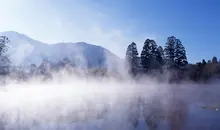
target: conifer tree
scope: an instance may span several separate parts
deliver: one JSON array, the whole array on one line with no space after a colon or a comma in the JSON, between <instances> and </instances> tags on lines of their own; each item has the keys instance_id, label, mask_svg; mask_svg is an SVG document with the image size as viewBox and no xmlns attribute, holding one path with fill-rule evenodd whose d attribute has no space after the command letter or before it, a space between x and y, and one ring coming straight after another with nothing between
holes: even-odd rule
<instances>
[{"instance_id":1,"label":"conifer tree","mask_svg":"<svg viewBox=\"0 0 220 130\"><path fill-rule=\"evenodd\" d=\"M8 51L8 46L6 45L10 42L8 38L9 37L4 36L0 36L0 56L1 56L6 52Z\"/></svg>"},{"instance_id":2,"label":"conifer tree","mask_svg":"<svg viewBox=\"0 0 220 130\"><path fill-rule=\"evenodd\" d=\"M212 59L212 63L214 64L217 64L218 62L217 57L215 55Z\"/></svg>"},{"instance_id":3,"label":"conifer tree","mask_svg":"<svg viewBox=\"0 0 220 130\"><path fill-rule=\"evenodd\" d=\"M178 69L184 69L185 67L188 63L186 55L186 52L185 47L184 47L179 39L176 39L175 55L174 62L175 60L175 67Z\"/></svg>"},{"instance_id":4,"label":"conifer tree","mask_svg":"<svg viewBox=\"0 0 220 130\"><path fill-rule=\"evenodd\" d=\"M205 66L207 63L204 58L202 61L203 66Z\"/></svg>"},{"instance_id":5,"label":"conifer tree","mask_svg":"<svg viewBox=\"0 0 220 130\"><path fill-rule=\"evenodd\" d=\"M9 41L8 37L4 36L0 36L0 65L1 73L5 74L9 72L9 67L11 62L10 61L10 60L6 54L7 50L8 52L8 48L7 44L10 43L10 39Z\"/></svg>"},{"instance_id":6,"label":"conifer tree","mask_svg":"<svg viewBox=\"0 0 220 130\"><path fill-rule=\"evenodd\" d=\"M127 48L126 57L126 61L128 66L128 70L130 74L134 76L138 73L139 67L139 63L138 59L139 61L138 54L139 56L137 49L136 43L132 42Z\"/></svg>"},{"instance_id":7,"label":"conifer tree","mask_svg":"<svg viewBox=\"0 0 220 130\"><path fill-rule=\"evenodd\" d=\"M165 45L164 52L166 65L168 69L170 69L174 68L175 63L174 65L175 52L176 40L177 39L173 36L167 38L167 43Z\"/></svg>"},{"instance_id":8,"label":"conifer tree","mask_svg":"<svg viewBox=\"0 0 220 130\"><path fill-rule=\"evenodd\" d=\"M164 64L164 59L165 59L164 55L164 51L162 47L160 45L157 49L158 55L157 56L157 60L160 64L162 67Z\"/></svg>"},{"instance_id":9,"label":"conifer tree","mask_svg":"<svg viewBox=\"0 0 220 130\"><path fill-rule=\"evenodd\" d=\"M147 72L154 69L158 68L158 62L156 58L157 58L159 54L158 51L156 42L153 40L147 39L144 44L143 49L141 53L141 65L145 73L146 72Z\"/></svg>"}]
</instances>

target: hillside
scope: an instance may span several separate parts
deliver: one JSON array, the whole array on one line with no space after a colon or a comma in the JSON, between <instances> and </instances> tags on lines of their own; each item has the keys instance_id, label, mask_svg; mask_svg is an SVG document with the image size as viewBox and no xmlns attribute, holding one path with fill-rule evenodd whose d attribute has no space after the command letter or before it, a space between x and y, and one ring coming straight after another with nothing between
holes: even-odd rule
<instances>
[{"instance_id":1,"label":"hillside","mask_svg":"<svg viewBox=\"0 0 220 130\"><path fill-rule=\"evenodd\" d=\"M10 41L8 54L13 64L18 65L34 64L38 65L43 61L41 60L46 59L50 61L55 63L64 58L68 58L69 59L77 65L83 66L96 67L105 67L110 63L114 64L117 62L118 64L121 60L121 59L111 52L104 48L103 47L90 44L83 42L71 43L73 42L63 43L59 43L51 44L45 43L35 40L24 34L21 34L17 32L11 31L7 31L9 32L1 32L0 35L8 37Z\"/></svg>"}]
</instances>

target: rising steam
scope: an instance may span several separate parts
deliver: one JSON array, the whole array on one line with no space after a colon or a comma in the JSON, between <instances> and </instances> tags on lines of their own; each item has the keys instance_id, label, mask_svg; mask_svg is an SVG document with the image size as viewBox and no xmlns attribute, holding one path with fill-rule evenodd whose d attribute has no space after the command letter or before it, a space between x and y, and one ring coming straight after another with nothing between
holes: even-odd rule
<instances>
[{"instance_id":1,"label":"rising steam","mask_svg":"<svg viewBox=\"0 0 220 130\"><path fill-rule=\"evenodd\" d=\"M165 82L159 82L158 80L147 77L138 78L141 80L132 80L125 72L125 70L119 69L120 74L122 74L123 79L117 79L109 77L99 77L84 75L80 76L77 74L69 74L64 71L57 73L53 73L53 79L43 83L39 77L33 77L27 81L18 83L10 78L6 78L6 84L0 87L0 130L73 130L80 130L92 129L96 130L137 129L161 129L168 128L172 130L176 130L182 128L186 128L190 121L189 114L191 103L198 107L202 104L214 103L218 102L217 93L210 91L217 88L214 86L210 90L208 95L213 95L210 97L204 97L205 92L207 92L207 87L195 85L185 83L180 85L171 85ZM201 126L198 122L188 127L188 129ZM212 100L207 100L211 98L212 96Z\"/></svg>"}]
</instances>

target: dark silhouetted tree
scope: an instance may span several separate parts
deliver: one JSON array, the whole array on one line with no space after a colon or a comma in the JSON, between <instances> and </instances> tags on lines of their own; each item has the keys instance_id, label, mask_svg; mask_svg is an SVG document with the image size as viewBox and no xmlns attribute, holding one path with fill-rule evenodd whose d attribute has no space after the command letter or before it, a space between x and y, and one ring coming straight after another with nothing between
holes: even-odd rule
<instances>
[{"instance_id":1,"label":"dark silhouetted tree","mask_svg":"<svg viewBox=\"0 0 220 130\"><path fill-rule=\"evenodd\" d=\"M175 65L174 61L175 55L176 38L173 36L167 38L167 44L166 42L164 50L166 65L169 70L170 69L174 68L174 63Z\"/></svg>"},{"instance_id":2,"label":"dark silhouetted tree","mask_svg":"<svg viewBox=\"0 0 220 130\"><path fill-rule=\"evenodd\" d=\"M139 63L138 59L139 61L138 54L139 56L137 49L136 43L132 42L127 48L126 57L126 62L128 66L128 70L130 74L134 76L138 73L139 67Z\"/></svg>"},{"instance_id":3,"label":"dark silhouetted tree","mask_svg":"<svg viewBox=\"0 0 220 130\"><path fill-rule=\"evenodd\" d=\"M184 47L179 39L176 39L175 54L175 59L174 57L175 64L175 68L180 69L184 69L188 63L186 55L186 52L185 47Z\"/></svg>"},{"instance_id":4,"label":"dark silhouetted tree","mask_svg":"<svg viewBox=\"0 0 220 130\"><path fill-rule=\"evenodd\" d=\"M159 57L159 55L156 42L153 40L147 39L144 44L143 49L141 53L141 65L145 73L146 72L151 71L151 70L159 68L158 65L159 67L159 62L157 61L157 57Z\"/></svg>"},{"instance_id":5,"label":"dark silhouetted tree","mask_svg":"<svg viewBox=\"0 0 220 130\"><path fill-rule=\"evenodd\" d=\"M157 59L156 57L157 60L160 64L162 67L164 64L164 59L165 59L164 55L164 51L162 47L160 45L157 49L158 54L157 55Z\"/></svg>"},{"instance_id":6,"label":"dark silhouetted tree","mask_svg":"<svg viewBox=\"0 0 220 130\"><path fill-rule=\"evenodd\" d=\"M207 63L204 58L202 61L203 66L204 64L204 67Z\"/></svg>"},{"instance_id":7,"label":"dark silhouetted tree","mask_svg":"<svg viewBox=\"0 0 220 130\"><path fill-rule=\"evenodd\" d=\"M217 56L216 58L215 56L212 58L212 62L213 64L217 64L218 62Z\"/></svg>"}]
</instances>

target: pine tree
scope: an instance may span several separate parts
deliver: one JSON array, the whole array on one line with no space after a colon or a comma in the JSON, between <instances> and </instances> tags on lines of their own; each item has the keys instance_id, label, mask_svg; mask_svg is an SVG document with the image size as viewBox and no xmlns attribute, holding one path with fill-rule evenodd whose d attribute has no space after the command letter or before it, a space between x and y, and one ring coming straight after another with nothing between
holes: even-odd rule
<instances>
[{"instance_id":1,"label":"pine tree","mask_svg":"<svg viewBox=\"0 0 220 130\"><path fill-rule=\"evenodd\" d=\"M157 49L158 55L157 56L157 60L160 64L162 67L164 64L164 59L165 59L164 55L164 51L162 47L160 45Z\"/></svg>"},{"instance_id":2,"label":"pine tree","mask_svg":"<svg viewBox=\"0 0 220 130\"><path fill-rule=\"evenodd\" d=\"M207 63L204 58L202 61L203 66L205 66Z\"/></svg>"},{"instance_id":3,"label":"pine tree","mask_svg":"<svg viewBox=\"0 0 220 130\"><path fill-rule=\"evenodd\" d=\"M184 47L179 39L176 39L175 55L174 62L175 60L175 67L178 69L184 69L185 67L188 63L186 55L186 51Z\"/></svg>"},{"instance_id":4,"label":"pine tree","mask_svg":"<svg viewBox=\"0 0 220 130\"><path fill-rule=\"evenodd\" d=\"M138 54L139 56L137 49L136 43L132 42L127 48L126 57L126 61L128 65L128 70L130 74L134 76L138 73L139 67L139 59Z\"/></svg>"},{"instance_id":5,"label":"pine tree","mask_svg":"<svg viewBox=\"0 0 220 130\"><path fill-rule=\"evenodd\" d=\"M212 63L214 64L217 64L218 62L217 57L215 55L212 59Z\"/></svg>"},{"instance_id":6,"label":"pine tree","mask_svg":"<svg viewBox=\"0 0 220 130\"><path fill-rule=\"evenodd\" d=\"M157 68L158 68L158 63L157 58L159 54L157 49L157 45L155 41L153 40L147 39L144 44L143 49L141 53L141 65L145 73L146 72L150 71Z\"/></svg>"},{"instance_id":7,"label":"pine tree","mask_svg":"<svg viewBox=\"0 0 220 130\"><path fill-rule=\"evenodd\" d=\"M6 36L0 36L0 65L1 73L5 74L8 73L10 64L11 63L7 55L6 54L7 50L8 52L8 48L7 44L11 42L10 41Z\"/></svg>"},{"instance_id":8,"label":"pine tree","mask_svg":"<svg viewBox=\"0 0 220 130\"><path fill-rule=\"evenodd\" d=\"M0 56L1 56L6 52L8 51L8 46L6 45L10 42L9 39L5 36L0 36Z\"/></svg>"},{"instance_id":9,"label":"pine tree","mask_svg":"<svg viewBox=\"0 0 220 130\"><path fill-rule=\"evenodd\" d=\"M167 44L166 42L164 52L166 65L168 69L170 69L174 68L174 64L175 52L176 40L177 39L173 36L167 38Z\"/></svg>"}]
</instances>

